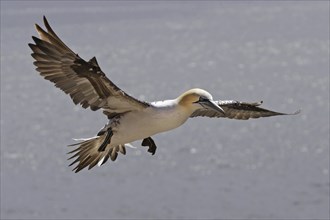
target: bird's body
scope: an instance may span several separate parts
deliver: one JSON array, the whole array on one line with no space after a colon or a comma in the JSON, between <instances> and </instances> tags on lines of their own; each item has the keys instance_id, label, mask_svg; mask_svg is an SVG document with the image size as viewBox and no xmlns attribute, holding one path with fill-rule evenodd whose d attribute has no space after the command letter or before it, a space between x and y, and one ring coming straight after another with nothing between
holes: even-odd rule
<instances>
[{"instance_id":1,"label":"bird's body","mask_svg":"<svg viewBox=\"0 0 330 220\"><path fill-rule=\"evenodd\" d=\"M119 118L117 125L113 129L114 134L112 138L113 145L119 144L123 144L128 143L148 137L158 133L170 130L178 127L184 123L190 116L189 112L179 105L174 102L167 102L171 104L162 106L155 103L155 104L140 111L133 111L126 114Z\"/></svg>"},{"instance_id":2,"label":"bird's body","mask_svg":"<svg viewBox=\"0 0 330 220\"><path fill-rule=\"evenodd\" d=\"M176 99L162 101L158 101L150 103L150 106L140 111L133 111L123 115L119 120L118 125L113 128L114 135L112 141L117 144L123 144L142 139L153 135L159 133L174 129L180 126L187 121L193 112L200 108L199 104L186 103L182 101L190 97L194 101L198 101L198 97L191 94L198 92L201 94L208 92L198 88L187 91L184 96L180 96Z\"/></svg>"},{"instance_id":3,"label":"bird's body","mask_svg":"<svg viewBox=\"0 0 330 220\"><path fill-rule=\"evenodd\" d=\"M36 27L41 39L33 37L35 44L28 44L33 51L32 56L36 60L34 63L42 76L49 80L66 93L70 95L75 104L79 104L84 108L89 108L94 111L102 109L104 114L108 117L109 121L98 133L96 136L88 139L81 139L79 143L74 144L69 146L80 146L68 153L73 153L73 156L68 159L76 158L71 165L78 162L78 165L73 169L77 172L86 167L91 168L97 164L102 165L109 159L116 160L118 153L126 154L126 147L132 142L138 140L142 140L142 146L147 146L150 153L154 154L156 150L156 145L151 136L156 134L174 129L180 126L190 118L199 116L214 117L221 117L237 119L246 119L288 114L276 112L258 107L261 103L247 103L230 100L226 101L214 101L210 93L202 89L197 88L186 91L175 99L153 102L149 103L135 99L116 86L113 82L108 79L99 66L95 57L87 62L81 58L62 42L52 29L44 16L44 21L47 31L45 31L36 24Z\"/></svg>"}]
</instances>

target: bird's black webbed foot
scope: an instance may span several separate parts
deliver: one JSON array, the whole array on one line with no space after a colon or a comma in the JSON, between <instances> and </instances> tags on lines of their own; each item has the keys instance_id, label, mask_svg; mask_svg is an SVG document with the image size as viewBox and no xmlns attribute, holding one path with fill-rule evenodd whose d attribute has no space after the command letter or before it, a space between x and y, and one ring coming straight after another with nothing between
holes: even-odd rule
<instances>
[{"instance_id":1,"label":"bird's black webbed foot","mask_svg":"<svg viewBox=\"0 0 330 220\"><path fill-rule=\"evenodd\" d=\"M157 147L155 143L151 137L149 137L144 139L143 138L142 145L143 146L148 146L149 148L148 147L148 152L149 152L153 155L155 154L156 150Z\"/></svg>"},{"instance_id":2,"label":"bird's black webbed foot","mask_svg":"<svg viewBox=\"0 0 330 220\"><path fill-rule=\"evenodd\" d=\"M110 144L111 140L111 138L113 135L112 129L110 127L107 132L106 136L103 142L98 149L98 151L104 151L107 145Z\"/></svg>"}]
</instances>

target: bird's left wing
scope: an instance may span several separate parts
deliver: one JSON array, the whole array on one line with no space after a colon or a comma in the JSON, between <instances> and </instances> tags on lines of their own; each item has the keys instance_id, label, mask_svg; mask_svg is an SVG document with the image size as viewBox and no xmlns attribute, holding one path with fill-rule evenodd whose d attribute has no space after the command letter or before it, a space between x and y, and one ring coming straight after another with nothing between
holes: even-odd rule
<instances>
[{"instance_id":1,"label":"bird's left wing","mask_svg":"<svg viewBox=\"0 0 330 220\"><path fill-rule=\"evenodd\" d=\"M106 76L100 68L94 56L90 61L86 61L76 54L67 46L63 42L55 33L50 26L46 18L44 16L44 23L47 31L43 30L40 26L36 24L36 28L40 38L32 37L35 43L29 45L33 52L31 55L36 60L33 65L37 66L36 70L46 79L52 82L67 94L69 94L75 104L79 104L84 108L91 108L92 110L103 109L105 114L111 117L118 114L135 110L140 110L149 106L149 103L140 101L130 96L118 87L110 80Z\"/></svg>"},{"instance_id":2,"label":"bird's left wing","mask_svg":"<svg viewBox=\"0 0 330 220\"><path fill-rule=\"evenodd\" d=\"M262 104L262 102L252 103L240 102L232 100L228 100L224 101L215 101L224 111L224 113L217 112L212 110L204 109L199 109L192 113L191 117L203 116L208 117L222 117L226 118L242 120L246 120L252 118L267 117L281 115L293 115L297 114L301 111L300 110L296 111L297 112L286 114L288 113L282 113L269 110L262 108L258 107Z\"/></svg>"}]
</instances>

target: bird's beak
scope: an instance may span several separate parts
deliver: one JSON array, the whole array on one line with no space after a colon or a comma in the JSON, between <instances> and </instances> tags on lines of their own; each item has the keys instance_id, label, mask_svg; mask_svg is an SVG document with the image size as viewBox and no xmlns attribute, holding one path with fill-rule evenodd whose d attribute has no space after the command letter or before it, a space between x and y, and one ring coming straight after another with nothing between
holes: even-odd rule
<instances>
[{"instance_id":1,"label":"bird's beak","mask_svg":"<svg viewBox=\"0 0 330 220\"><path fill-rule=\"evenodd\" d=\"M222 114L225 114L224 110L215 102L211 100L206 99L208 100L199 101L198 103L202 106L207 109L209 109L213 110Z\"/></svg>"}]
</instances>

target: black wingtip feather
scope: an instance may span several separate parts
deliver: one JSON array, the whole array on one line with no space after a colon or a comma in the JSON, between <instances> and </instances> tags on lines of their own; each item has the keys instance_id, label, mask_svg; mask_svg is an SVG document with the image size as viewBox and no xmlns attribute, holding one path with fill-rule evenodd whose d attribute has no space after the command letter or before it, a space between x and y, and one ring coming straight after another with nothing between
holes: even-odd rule
<instances>
[{"instance_id":1,"label":"black wingtip feather","mask_svg":"<svg viewBox=\"0 0 330 220\"><path fill-rule=\"evenodd\" d=\"M35 27L38 32L46 32L37 24L35 24Z\"/></svg>"},{"instance_id":2,"label":"black wingtip feather","mask_svg":"<svg viewBox=\"0 0 330 220\"><path fill-rule=\"evenodd\" d=\"M32 37L33 41L37 44L41 42L43 41L37 37L33 36Z\"/></svg>"},{"instance_id":3,"label":"black wingtip feather","mask_svg":"<svg viewBox=\"0 0 330 220\"><path fill-rule=\"evenodd\" d=\"M53 36L54 37L58 38L58 37L53 30L49 24L49 23L45 16L43 16L43 18L44 24L49 34Z\"/></svg>"}]
</instances>

